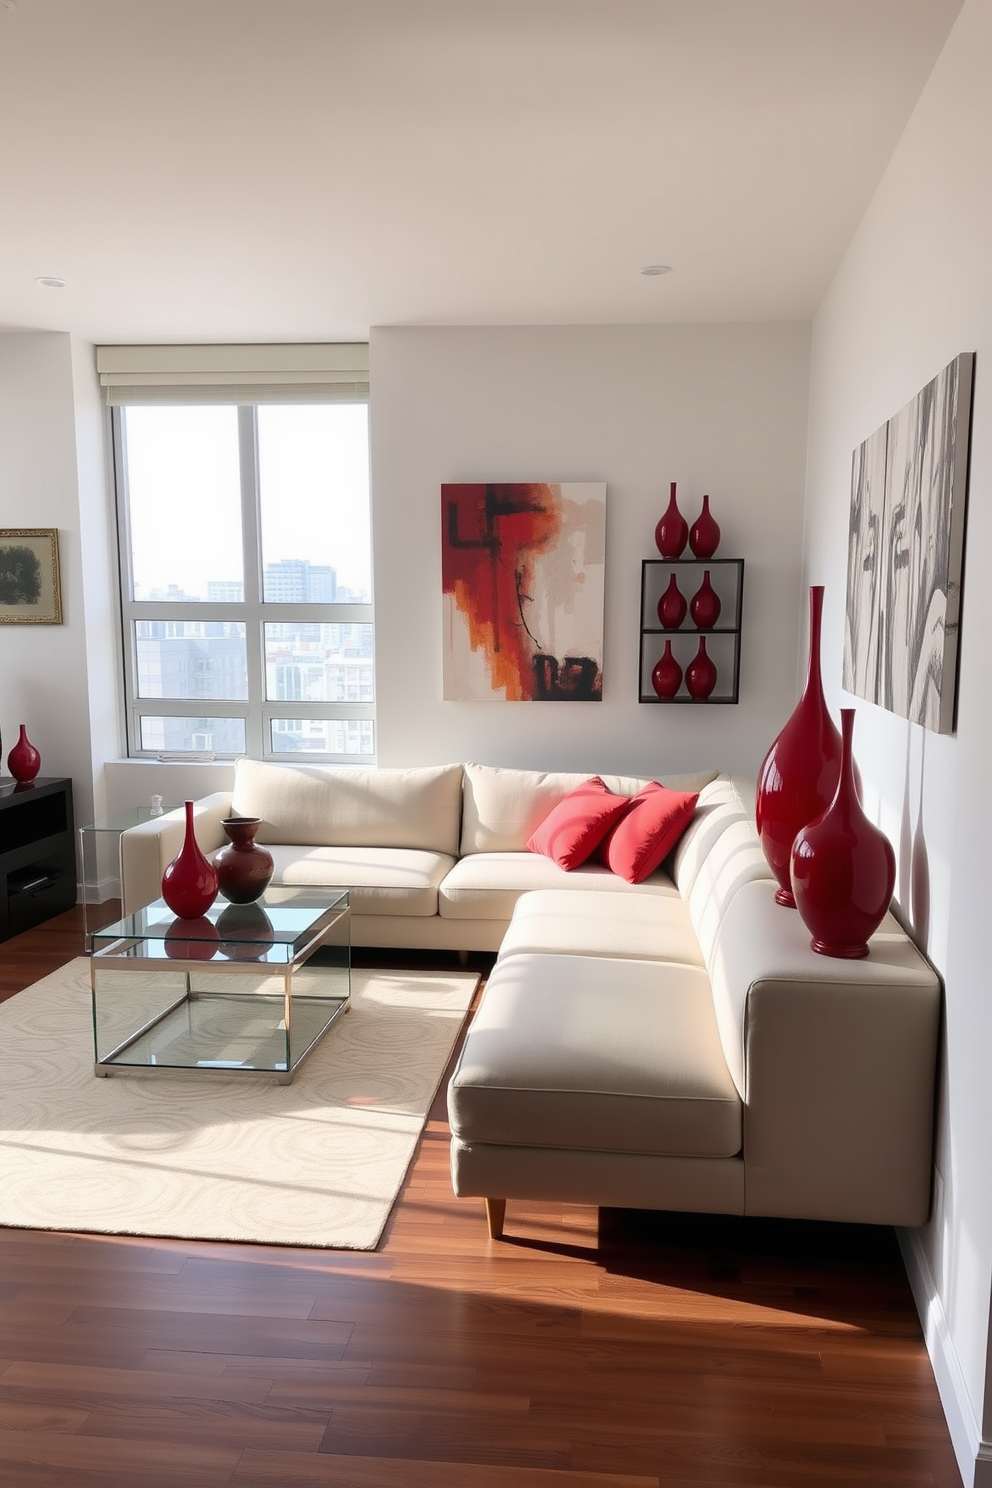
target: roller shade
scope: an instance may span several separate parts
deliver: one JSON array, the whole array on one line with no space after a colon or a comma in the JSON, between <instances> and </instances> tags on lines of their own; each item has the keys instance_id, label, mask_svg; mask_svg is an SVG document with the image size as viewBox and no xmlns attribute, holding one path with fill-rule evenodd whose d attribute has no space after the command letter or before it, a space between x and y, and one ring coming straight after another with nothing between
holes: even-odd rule
<instances>
[{"instance_id":1,"label":"roller shade","mask_svg":"<svg viewBox=\"0 0 992 1488\"><path fill-rule=\"evenodd\" d=\"M107 404L229 403L363 401L369 397L368 346L364 343L300 343L279 345L275 344L108 346L97 348L97 368Z\"/></svg>"}]
</instances>

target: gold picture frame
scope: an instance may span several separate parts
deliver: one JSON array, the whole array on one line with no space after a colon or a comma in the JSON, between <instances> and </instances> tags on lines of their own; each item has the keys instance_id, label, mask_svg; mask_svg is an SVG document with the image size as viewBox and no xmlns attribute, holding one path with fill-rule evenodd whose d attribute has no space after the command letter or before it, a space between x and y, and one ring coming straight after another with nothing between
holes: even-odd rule
<instances>
[{"instance_id":1,"label":"gold picture frame","mask_svg":"<svg viewBox=\"0 0 992 1488\"><path fill-rule=\"evenodd\" d=\"M62 612L57 529L0 529L0 623L62 625Z\"/></svg>"}]
</instances>

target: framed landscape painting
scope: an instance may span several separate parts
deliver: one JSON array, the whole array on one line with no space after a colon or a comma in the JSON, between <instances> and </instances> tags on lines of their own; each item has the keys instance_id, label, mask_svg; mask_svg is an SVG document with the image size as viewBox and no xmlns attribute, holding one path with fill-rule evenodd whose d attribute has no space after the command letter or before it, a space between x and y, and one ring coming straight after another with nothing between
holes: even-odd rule
<instances>
[{"instance_id":1,"label":"framed landscape painting","mask_svg":"<svg viewBox=\"0 0 992 1488\"><path fill-rule=\"evenodd\" d=\"M954 725L974 353L966 353L953 360L922 391L853 453L843 684L848 691L936 732L951 733Z\"/></svg>"},{"instance_id":2,"label":"framed landscape painting","mask_svg":"<svg viewBox=\"0 0 992 1488\"><path fill-rule=\"evenodd\" d=\"M62 624L62 616L57 529L0 529L0 623L29 624Z\"/></svg>"},{"instance_id":3,"label":"framed landscape painting","mask_svg":"<svg viewBox=\"0 0 992 1488\"><path fill-rule=\"evenodd\" d=\"M443 694L444 700L599 701L602 697L606 486L599 482L471 483L442 485Z\"/></svg>"}]
</instances>

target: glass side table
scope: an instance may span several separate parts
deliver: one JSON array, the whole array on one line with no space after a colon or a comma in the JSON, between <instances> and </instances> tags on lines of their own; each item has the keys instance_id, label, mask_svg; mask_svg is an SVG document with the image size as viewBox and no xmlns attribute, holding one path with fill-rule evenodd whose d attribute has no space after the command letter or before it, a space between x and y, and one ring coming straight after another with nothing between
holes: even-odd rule
<instances>
[{"instance_id":1,"label":"glass side table","mask_svg":"<svg viewBox=\"0 0 992 1488\"><path fill-rule=\"evenodd\" d=\"M347 890L272 887L255 903L235 906L220 898L198 919L179 919L161 899L91 934L90 970L96 1074L184 1071L263 1075L290 1084L297 1069L350 1003L350 910Z\"/></svg>"},{"instance_id":2,"label":"glass side table","mask_svg":"<svg viewBox=\"0 0 992 1488\"><path fill-rule=\"evenodd\" d=\"M146 807L131 808L78 828L85 937L118 917L121 891L120 840L123 832L132 827L156 818L176 808L166 804L160 808ZM101 913L101 908L105 903L109 907Z\"/></svg>"}]
</instances>

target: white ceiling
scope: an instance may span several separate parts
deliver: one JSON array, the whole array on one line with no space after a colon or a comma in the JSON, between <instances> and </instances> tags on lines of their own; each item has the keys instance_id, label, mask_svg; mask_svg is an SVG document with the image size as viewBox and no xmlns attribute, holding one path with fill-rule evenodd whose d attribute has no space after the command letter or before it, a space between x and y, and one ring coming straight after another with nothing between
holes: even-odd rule
<instances>
[{"instance_id":1,"label":"white ceiling","mask_svg":"<svg viewBox=\"0 0 992 1488\"><path fill-rule=\"evenodd\" d=\"M97 342L358 340L380 324L614 323L809 318L816 309L952 25L962 0L0 0L0 329L65 329ZM69 287L52 291L36 286L36 275L62 275ZM641 267L670 263L673 273L648 279Z\"/></svg>"}]
</instances>

